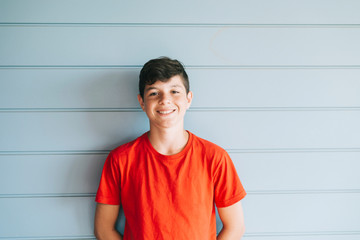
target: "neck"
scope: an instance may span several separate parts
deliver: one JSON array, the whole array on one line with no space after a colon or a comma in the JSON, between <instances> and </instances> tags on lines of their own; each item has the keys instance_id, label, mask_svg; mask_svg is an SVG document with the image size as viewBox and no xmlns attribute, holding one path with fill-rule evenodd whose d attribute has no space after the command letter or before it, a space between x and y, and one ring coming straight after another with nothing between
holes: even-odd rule
<instances>
[{"instance_id":1,"label":"neck","mask_svg":"<svg viewBox=\"0 0 360 240\"><path fill-rule=\"evenodd\" d=\"M178 153L182 150L183 150L187 143L189 136L188 132L183 129L184 128L178 129L154 129L150 128L148 135L150 142L155 149L155 150L164 155L172 155Z\"/></svg>"}]
</instances>

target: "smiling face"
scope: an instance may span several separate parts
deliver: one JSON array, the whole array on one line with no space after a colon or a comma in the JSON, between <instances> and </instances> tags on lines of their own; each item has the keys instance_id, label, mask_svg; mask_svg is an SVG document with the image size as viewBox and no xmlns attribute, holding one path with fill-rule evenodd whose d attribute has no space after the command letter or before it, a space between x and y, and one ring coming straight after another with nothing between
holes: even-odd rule
<instances>
[{"instance_id":1,"label":"smiling face","mask_svg":"<svg viewBox=\"0 0 360 240\"><path fill-rule=\"evenodd\" d=\"M160 81L156 81L154 84L145 86L144 96L143 98L138 94L138 99L141 107L148 117L150 122L150 129L155 128L183 128L184 118L186 111L190 106L192 99L192 92L187 93L182 80L179 75L175 75L165 82Z\"/></svg>"}]
</instances>

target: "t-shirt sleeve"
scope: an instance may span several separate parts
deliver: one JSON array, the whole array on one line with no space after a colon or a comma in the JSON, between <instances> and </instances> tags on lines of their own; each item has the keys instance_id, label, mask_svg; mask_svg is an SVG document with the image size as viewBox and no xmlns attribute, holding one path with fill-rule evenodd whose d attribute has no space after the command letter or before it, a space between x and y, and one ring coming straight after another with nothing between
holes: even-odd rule
<instances>
[{"instance_id":1,"label":"t-shirt sleeve","mask_svg":"<svg viewBox=\"0 0 360 240\"><path fill-rule=\"evenodd\" d=\"M114 157L112 151L108 156L106 160L103 168L99 186L96 196L95 201L99 203L115 205L120 205L121 202L120 197L120 172L119 168L118 159Z\"/></svg>"},{"instance_id":2,"label":"t-shirt sleeve","mask_svg":"<svg viewBox=\"0 0 360 240\"><path fill-rule=\"evenodd\" d=\"M245 197L246 193L236 171L235 167L228 153L224 151L224 153L221 158L215 173L214 178L214 191L215 203L217 207L226 207L232 205Z\"/></svg>"}]
</instances>

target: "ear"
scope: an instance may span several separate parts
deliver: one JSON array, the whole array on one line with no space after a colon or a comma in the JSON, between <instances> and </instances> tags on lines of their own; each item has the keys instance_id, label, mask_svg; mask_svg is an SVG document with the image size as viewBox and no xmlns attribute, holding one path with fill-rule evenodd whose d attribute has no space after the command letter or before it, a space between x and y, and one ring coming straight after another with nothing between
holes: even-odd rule
<instances>
[{"instance_id":1,"label":"ear","mask_svg":"<svg viewBox=\"0 0 360 240\"><path fill-rule=\"evenodd\" d=\"M193 96L193 94L190 90L187 95L188 106L187 109L189 109L192 102Z\"/></svg>"},{"instance_id":2,"label":"ear","mask_svg":"<svg viewBox=\"0 0 360 240\"><path fill-rule=\"evenodd\" d=\"M143 111L145 111L145 104L143 99L140 94L137 95L138 101Z\"/></svg>"}]
</instances>

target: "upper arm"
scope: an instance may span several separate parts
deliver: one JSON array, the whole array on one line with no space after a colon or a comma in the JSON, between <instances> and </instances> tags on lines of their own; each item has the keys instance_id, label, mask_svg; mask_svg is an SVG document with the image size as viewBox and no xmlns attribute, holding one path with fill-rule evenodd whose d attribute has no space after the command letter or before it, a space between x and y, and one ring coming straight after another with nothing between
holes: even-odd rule
<instances>
[{"instance_id":1,"label":"upper arm","mask_svg":"<svg viewBox=\"0 0 360 240\"><path fill-rule=\"evenodd\" d=\"M120 205L111 205L98 203L96 207L95 218L95 235L101 235L104 233L114 231L115 229L116 220L117 220L120 207Z\"/></svg>"},{"instance_id":2,"label":"upper arm","mask_svg":"<svg viewBox=\"0 0 360 240\"><path fill-rule=\"evenodd\" d=\"M221 208L218 208L218 212L221 220L223 224L223 229L228 229L241 230L242 234L245 230L244 220L242 204L239 200L238 202L230 206Z\"/></svg>"}]
</instances>

